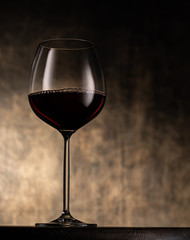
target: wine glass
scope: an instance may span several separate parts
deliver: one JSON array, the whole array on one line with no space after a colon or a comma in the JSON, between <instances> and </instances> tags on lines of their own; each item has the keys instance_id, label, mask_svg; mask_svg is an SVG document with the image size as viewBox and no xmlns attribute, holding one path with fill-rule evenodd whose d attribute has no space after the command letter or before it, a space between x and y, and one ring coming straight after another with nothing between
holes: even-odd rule
<instances>
[{"instance_id":1,"label":"wine glass","mask_svg":"<svg viewBox=\"0 0 190 240\"><path fill-rule=\"evenodd\" d=\"M30 75L28 99L31 107L35 114L42 120L59 131L62 135L64 139L63 175L63 211L60 217L48 223L36 223L36 226L85 227L96 227L96 224L92 224L84 223L74 218L70 213L69 199L70 197L70 161L69 144L71 135L80 128L96 117L100 112L104 105L106 96L105 85L102 69L97 52L93 43L89 41L78 39L62 38L64 39L52 39L41 42L37 49L32 66Z\"/></svg>"}]
</instances>

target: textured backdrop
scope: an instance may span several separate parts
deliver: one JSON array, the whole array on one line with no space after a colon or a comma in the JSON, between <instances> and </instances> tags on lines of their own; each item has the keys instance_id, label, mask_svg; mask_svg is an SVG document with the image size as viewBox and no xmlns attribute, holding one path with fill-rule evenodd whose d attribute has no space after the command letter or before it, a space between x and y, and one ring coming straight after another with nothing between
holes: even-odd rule
<instances>
[{"instance_id":1,"label":"textured backdrop","mask_svg":"<svg viewBox=\"0 0 190 240\"><path fill-rule=\"evenodd\" d=\"M16 1L5 3L0 7L0 225L7 224L32 225L36 222L52 220L61 214L62 206L62 170L63 141L60 134L37 118L30 108L27 99L27 88L29 72L34 53L38 42L48 38L63 37L72 37L88 39L95 43L101 59L107 84L107 99L105 107L98 117L73 135L71 141L71 212L73 216L87 222L94 222L101 226L190 226L190 160L189 153L190 133L189 129L190 115L189 89L190 85L190 65L189 2L182 1L178 4L174 0L170 6L165 0L164 5L158 2L136 1L124 1L124 5L118 1L110 3L87 1L80 1L70 4L64 1L32 1L26 0L21 4Z\"/></svg>"}]
</instances>

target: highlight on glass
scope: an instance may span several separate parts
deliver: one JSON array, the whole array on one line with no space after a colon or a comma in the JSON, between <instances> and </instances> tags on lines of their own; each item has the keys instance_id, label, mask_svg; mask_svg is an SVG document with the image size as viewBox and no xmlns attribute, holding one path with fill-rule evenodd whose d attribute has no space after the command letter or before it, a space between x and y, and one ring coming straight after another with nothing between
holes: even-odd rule
<instances>
[{"instance_id":1,"label":"highlight on glass","mask_svg":"<svg viewBox=\"0 0 190 240\"><path fill-rule=\"evenodd\" d=\"M76 219L71 215L70 210L70 138L76 131L93 119L99 114L104 106L106 95L105 82L101 65L95 46L92 42L79 39L50 39L40 43L37 49L32 66L30 76L28 97L30 105L35 114L42 120L60 132L63 137L64 141L63 168L63 210L59 218L47 223L36 223L36 226L43 227L49 226L72 227L96 227L97 225L82 222Z\"/></svg>"}]
</instances>

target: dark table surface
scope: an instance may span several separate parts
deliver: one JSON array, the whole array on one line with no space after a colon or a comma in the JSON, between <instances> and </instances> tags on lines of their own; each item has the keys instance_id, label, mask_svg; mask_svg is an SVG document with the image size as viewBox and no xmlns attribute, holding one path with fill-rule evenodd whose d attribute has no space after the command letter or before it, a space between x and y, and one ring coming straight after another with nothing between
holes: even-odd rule
<instances>
[{"instance_id":1,"label":"dark table surface","mask_svg":"<svg viewBox=\"0 0 190 240\"><path fill-rule=\"evenodd\" d=\"M102 240L134 240L190 240L190 228L141 228L109 227L87 228L62 228L50 227L46 228L40 227L15 226L0 226L0 233L1 239L16 239L20 240L25 239L29 240L31 239L36 240L37 239L44 240L55 240L53 239L60 240L84 240L88 239L93 240L93 239Z\"/></svg>"}]
</instances>

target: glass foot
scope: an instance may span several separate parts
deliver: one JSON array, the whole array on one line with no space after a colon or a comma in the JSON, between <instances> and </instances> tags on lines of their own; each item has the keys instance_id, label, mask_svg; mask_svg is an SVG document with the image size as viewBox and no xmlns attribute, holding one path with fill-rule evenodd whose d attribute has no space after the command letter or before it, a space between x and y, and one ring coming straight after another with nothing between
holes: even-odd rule
<instances>
[{"instance_id":1,"label":"glass foot","mask_svg":"<svg viewBox=\"0 0 190 240\"><path fill-rule=\"evenodd\" d=\"M35 226L38 227L93 227L91 228L97 227L97 224L91 224L82 222L74 218L69 214L62 214L60 217L48 223L36 223Z\"/></svg>"}]
</instances>

